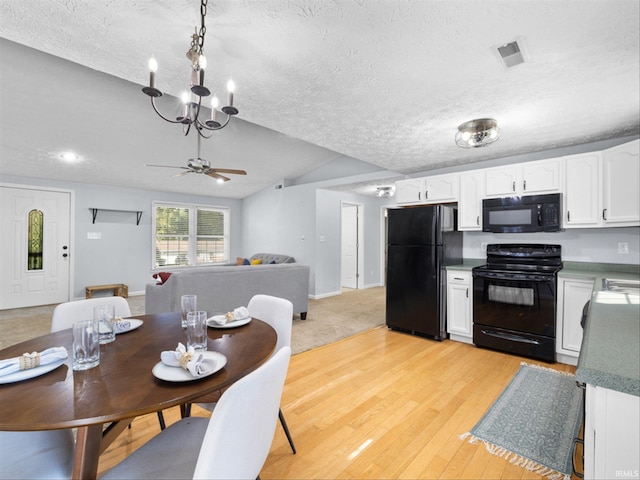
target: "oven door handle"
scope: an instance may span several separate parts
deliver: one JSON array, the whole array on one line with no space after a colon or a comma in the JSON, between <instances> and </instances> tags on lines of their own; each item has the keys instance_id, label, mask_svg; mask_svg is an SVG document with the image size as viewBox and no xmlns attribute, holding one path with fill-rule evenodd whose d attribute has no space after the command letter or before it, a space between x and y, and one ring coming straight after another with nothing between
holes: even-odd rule
<instances>
[{"instance_id":1,"label":"oven door handle","mask_svg":"<svg viewBox=\"0 0 640 480\"><path fill-rule=\"evenodd\" d=\"M516 335L499 332L488 330L483 329L482 332L485 335L517 342L538 345L542 343L535 339L527 338Z\"/></svg>"},{"instance_id":2,"label":"oven door handle","mask_svg":"<svg viewBox=\"0 0 640 480\"><path fill-rule=\"evenodd\" d=\"M501 281L513 281L517 282L522 281L530 283L533 282L548 282L554 279L554 276L545 274L529 275L528 278L519 278L518 276L506 274L502 273L498 274L491 272L476 272L478 271L472 273L474 278L482 278Z\"/></svg>"}]
</instances>

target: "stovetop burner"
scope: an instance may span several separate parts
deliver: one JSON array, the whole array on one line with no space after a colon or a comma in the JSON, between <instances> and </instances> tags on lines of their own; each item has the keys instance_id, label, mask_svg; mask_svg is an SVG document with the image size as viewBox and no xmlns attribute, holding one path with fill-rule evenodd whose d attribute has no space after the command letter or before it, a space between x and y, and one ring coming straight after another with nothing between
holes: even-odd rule
<instances>
[{"instance_id":1,"label":"stovetop burner","mask_svg":"<svg viewBox=\"0 0 640 480\"><path fill-rule=\"evenodd\" d=\"M487 264L476 268L484 270L512 272L529 272L554 273L562 269L563 264L561 258L561 245L533 244L489 244L487 247Z\"/></svg>"}]
</instances>

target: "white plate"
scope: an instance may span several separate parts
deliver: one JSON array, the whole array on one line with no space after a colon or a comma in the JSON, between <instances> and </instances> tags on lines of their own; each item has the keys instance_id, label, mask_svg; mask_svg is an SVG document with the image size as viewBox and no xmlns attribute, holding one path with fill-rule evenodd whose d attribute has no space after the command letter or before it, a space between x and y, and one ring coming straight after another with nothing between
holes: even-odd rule
<instances>
[{"instance_id":1,"label":"white plate","mask_svg":"<svg viewBox=\"0 0 640 480\"><path fill-rule=\"evenodd\" d=\"M224 318L224 315L217 315L209 318L207 321L207 326L214 328L233 328L241 326L248 324L251 320L250 316L240 319L235 320L221 325L215 322L213 319Z\"/></svg>"},{"instance_id":2,"label":"white plate","mask_svg":"<svg viewBox=\"0 0 640 480\"><path fill-rule=\"evenodd\" d=\"M216 363L214 369L207 374L199 377L193 377L189 371L185 370L181 367L172 367L159 362L153 367L152 372L155 377L159 379L171 382L187 382L201 379L211 375L222 369L226 365L227 359L224 355L218 352L211 351L211 352L208 351L203 353L209 360L213 359Z\"/></svg>"},{"instance_id":3,"label":"white plate","mask_svg":"<svg viewBox=\"0 0 640 480\"><path fill-rule=\"evenodd\" d=\"M62 359L59 359L54 362L44 365L39 366L31 369L15 372L11 374L0 376L0 384L11 383L20 381L32 378L43 375L57 368L66 362L66 358Z\"/></svg>"},{"instance_id":4,"label":"white plate","mask_svg":"<svg viewBox=\"0 0 640 480\"><path fill-rule=\"evenodd\" d=\"M126 318L116 322L115 334L125 333L134 330L138 328L143 324L142 320L131 318Z\"/></svg>"}]
</instances>

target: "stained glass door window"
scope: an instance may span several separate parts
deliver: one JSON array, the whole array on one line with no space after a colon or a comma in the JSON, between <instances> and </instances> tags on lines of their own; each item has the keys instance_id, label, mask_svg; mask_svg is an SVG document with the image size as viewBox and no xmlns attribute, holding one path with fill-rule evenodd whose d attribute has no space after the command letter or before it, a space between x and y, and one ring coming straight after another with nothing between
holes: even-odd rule
<instances>
[{"instance_id":1,"label":"stained glass door window","mask_svg":"<svg viewBox=\"0 0 640 480\"><path fill-rule=\"evenodd\" d=\"M43 270L43 212L39 210L31 210L28 214L28 270Z\"/></svg>"}]
</instances>

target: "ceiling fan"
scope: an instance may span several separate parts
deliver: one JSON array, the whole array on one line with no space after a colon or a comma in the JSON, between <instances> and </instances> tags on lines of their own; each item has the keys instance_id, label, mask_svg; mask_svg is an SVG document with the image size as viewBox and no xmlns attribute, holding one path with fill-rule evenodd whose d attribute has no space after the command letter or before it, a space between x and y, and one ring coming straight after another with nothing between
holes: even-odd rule
<instances>
[{"instance_id":1,"label":"ceiling fan","mask_svg":"<svg viewBox=\"0 0 640 480\"><path fill-rule=\"evenodd\" d=\"M145 166L171 168L185 170L174 175L174 177L181 176L191 173L204 174L216 179L220 183L225 182L231 179L221 174L226 174L247 175L247 171L235 169L215 168L211 167L209 161L201 158L201 139L199 135L197 135L197 157L188 159L187 166L172 166L152 164L145 164Z\"/></svg>"}]
</instances>

